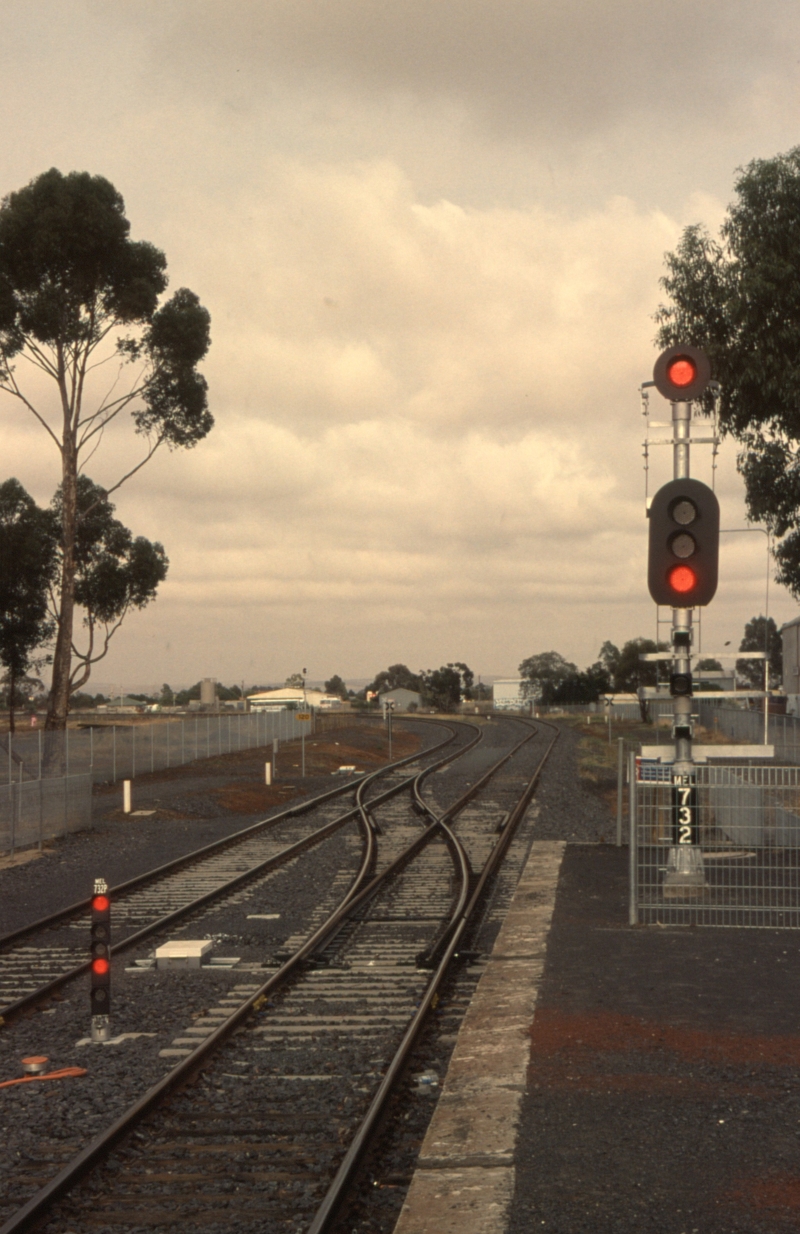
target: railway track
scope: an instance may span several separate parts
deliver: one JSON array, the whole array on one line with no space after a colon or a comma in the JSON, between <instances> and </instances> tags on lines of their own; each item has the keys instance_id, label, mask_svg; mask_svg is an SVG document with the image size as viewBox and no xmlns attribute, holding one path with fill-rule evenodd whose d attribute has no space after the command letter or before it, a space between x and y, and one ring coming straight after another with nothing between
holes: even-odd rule
<instances>
[{"instance_id":1,"label":"railway track","mask_svg":"<svg viewBox=\"0 0 800 1234\"><path fill-rule=\"evenodd\" d=\"M476 745L482 734L477 730L456 750L390 786L362 781L355 802L357 833L348 835L350 861L343 861L299 933L286 939L270 973L239 965L217 999L197 1008L164 1055L174 1056L176 1065L60 1170L54 1144L40 1145L42 1158L18 1173L16 1190L30 1190L51 1176L2 1226L0 1234L27 1230L43 1220L51 1231L213 1228L242 1231L322 1231L328 1228L395 1083L452 961L486 899L555 737L542 742L543 726L503 719L504 748L495 755ZM445 764L471 760L466 792L451 794L456 775ZM228 902L243 892L227 889Z\"/></svg>"},{"instance_id":2,"label":"railway track","mask_svg":"<svg viewBox=\"0 0 800 1234\"><path fill-rule=\"evenodd\" d=\"M400 791L406 781L404 765L429 761L435 752L457 740L457 729L447 725L448 736L431 747L355 781L350 780L324 794L288 808L242 830L110 889L114 905L115 956L131 949L145 939L175 925L199 909L261 875L265 877L307 846L322 842L356 815L355 807L343 810L338 799L355 793L361 783L389 794ZM32 922L0 938L0 1016L4 1021L35 1005L87 969L86 948L90 919L88 898L46 917Z\"/></svg>"}]
</instances>

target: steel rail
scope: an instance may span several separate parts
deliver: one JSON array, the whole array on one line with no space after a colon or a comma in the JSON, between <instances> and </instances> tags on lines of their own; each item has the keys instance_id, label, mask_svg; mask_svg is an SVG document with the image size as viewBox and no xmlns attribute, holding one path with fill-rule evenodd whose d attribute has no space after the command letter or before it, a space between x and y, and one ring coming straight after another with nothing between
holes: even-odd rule
<instances>
[{"instance_id":1,"label":"steel rail","mask_svg":"<svg viewBox=\"0 0 800 1234\"><path fill-rule=\"evenodd\" d=\"M520 748L532 740L537 731L534 727L496 764L489 768L443 816L440 821L443 828L447 831L446 819L454 817L481 789L496 772L518 752ZM464 893L459 890L449 922L445 924L437 937L417 956L417 966L423 968L430 968L434 967L450 934L454 928L460 912L463 908ZM465 858L469 865L469 859L464 852L464 858L459 858L459 869Z\"/></svg>"},{"instance_id":2,"label":"steel rail","mask_svg":"<svg viewBox=\"0 0 800 1234\"><path fill-rule=\"evenodd\" d=\"M280 866L307 849L316 845L354 818L359 817L359 807L355 806L317 830L270 857L231 878L224 883L152 922L113 945L110 950L112 956L120 954L216 899L224 896L250 880ZM0 1008L0 1028L7 1024L11 1018L48 997L64 985L89 970L91 963L89 958L12 1003ZM359 781L358 792L362 793L365 788L394 769L422 757L418 752L383 768L379 768ZM398 794L415 781L416 777L411 776L382 793L369 804L376 805ZM444 725L451 733L450 737L425 751L430 753L449 745L455 738L457 732L449 725Z\"/></svg>"},{"instance_id":3,"label":"steel rail","mask_svg":"<svg viewBox=\"0 0 800 1234\"><path fill-rule=\"evenodd\" d=\"M269 828L286 819L309 812L329 800L357 789L359 785L370 782L378 772L383 774L434 751L453 740L454 734L445 741L387 765L367 775L349 779L342 784L319 795L299 802L229 835L169 861L109 889L109 895L116 898L148 882L213 853L234 845L256 832ZM0 949L30 934L88 910L91 904L91 896L0 936Z\"/></svg>"},{"instance_id":4,"label":"steel rail","mask_svg":"<svg viewBox=\"0 0 800 1234\"><path fill-rule=\"evenodd\" d=\"M301 963L323 944L370 889L371 884L352 896L352 886L326 922L322 923L286 961L216 1029L135 1102L106 1129L98 1135L0 1227L0 1234L21 1234L38 1222L50 1207L113 1148L114 1144L136 1125L159 1101L197 1070L207 1056L226 1040L249 1014L263 1005L270 993L282 985ZM457 758L480 740L483 733L472 724L477 734L473 741L420 772L413 780ZM362 824L374 839L374 831L365 808ZM430 835L440 827L438 821L425 830ZM392 863L378 878L384 880L396 863ZM382 795L382 800L400 790L396 786ZM363 859L356 879L362 878L364 863ZM383 768L370 777L375 779ZM378 804L378 797L368 804Z\"/></svg>"},{"instance_id":5,"label":"steel rail","mask_svg":"<svg viewBox=\"0 0 800 1234\"><path fill-rule=\"evenodd\" d=\"M444 953L396 1052L331 1184L306 1234L325 1234L343 1199L353 1174L374 1130L388 1098L405 1064L441 983L445 976L474 910L484 892L486 885L504 857L512 836L532 797L542 770L559 735L556 726L540 721L556 731L523 793L512 810L498 840L485 864L480 878L468 902L460 912L453 931L447 942Z\"/></svg>"},{"instance_id":6,"label":"steel rail","mask_svg":"<svg viewBox=\"0 0 800 1234\"><path fill-rule=\"evenodd\" d=\"M416 857L443 826L443 821L455 808L460 809L472 798L474 786L459 798L440 819L421 798L419 790L426 776L433 771L462 756L482 739L482 731L474 725L470 724L476 731L476 736L472 741L439 763L421 771L413 780L412 799L432 821L417 838L365 887L351 896L348 902L348 911L323 943L327 947L343 928L353 912L375 896L388 878L397 874ZM378 799L374 799L369 805L382 804ZM502 759L494 767L498 769L506 759ZM464 857L468 866L468 859L465 852ZM449 833L445 825L445 833ZM481 782L487 777L482 777Z\"/></svg>"}]
</instances>

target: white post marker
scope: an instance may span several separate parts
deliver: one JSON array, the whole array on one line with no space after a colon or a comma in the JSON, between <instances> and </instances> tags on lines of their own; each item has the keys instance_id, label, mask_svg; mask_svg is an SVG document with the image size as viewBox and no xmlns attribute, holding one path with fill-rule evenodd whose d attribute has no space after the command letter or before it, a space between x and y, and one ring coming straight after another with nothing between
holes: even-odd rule
<instances>
[{"instance_id":1,"label":"white post marker","mask_svg":"<svg viewBox=\"0 0 800 1234\"><path fill-rule=\"evenodd\" d=\"M265 763L265 785L270 786L272 782L272 767L269 761Z\"/></svg>"},{"instance_id":2,"label":"white post marker","mask_svg":"<svg viewBox=\"0 0 800 1234\"><path fill-rule=\"evenodd\" d=\"M132 807L131 780L123 780L123 812L127 814L131 814Z\"/></svg>"}]
</instances>

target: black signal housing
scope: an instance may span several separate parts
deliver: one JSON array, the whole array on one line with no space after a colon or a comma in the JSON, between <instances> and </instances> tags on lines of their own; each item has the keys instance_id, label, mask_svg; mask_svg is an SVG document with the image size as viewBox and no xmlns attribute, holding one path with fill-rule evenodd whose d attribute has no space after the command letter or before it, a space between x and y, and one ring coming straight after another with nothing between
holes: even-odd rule
<instances>
[{"instance_id":1,"label":"black signal housing","mask_svg":"<svg viewBox=\"0 0 800 1234\"><path fill-rule=\"evenodd\" d=\"M110 901L107 894L96 893L91 899L91 1015L108 1015L110 1007L111 961L110 916Z\"/></svg>"},{"instance_id":2,"label":"black signal housing","mask_svg":"<svg viewBox=\"0 0 800 1234\"><path fill-rule=\"evenodd\" d=\"M669 481L654 495L649 514L648 587L654 602L676 608L690 608L709 604L716 591L718 578L719 532L719 503L713 491L699 480L689 478Z\"/></svg>"}]
</instances>

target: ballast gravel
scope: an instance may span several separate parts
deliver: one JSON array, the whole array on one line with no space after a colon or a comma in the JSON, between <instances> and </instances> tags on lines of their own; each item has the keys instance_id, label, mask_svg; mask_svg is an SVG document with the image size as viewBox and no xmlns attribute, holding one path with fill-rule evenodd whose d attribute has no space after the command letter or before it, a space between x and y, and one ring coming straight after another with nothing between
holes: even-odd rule
<instances>
[{"instance_id":1,"label":"ballast gravel","mask_svg":"<svg viewBox=\"0 0 800 1234\"><path fill-rule=\"evenodd\" d=\"M20 1018L0 1033L0 1080L19 1074L22 1054L45 1053L54 1067L87 1066L89 1075L71 1080L35 1082L0 1090L0 1132L7 1143L1 1219L52 1175L53 1165L67 1159L172 1065L158 1054L207 1009L240 985L265 981L270 969L197 970L179 973L124 973L132 958L127 955L114 963L113 1033L154 1033L128 1039L115 1046L76 1046L77 1039L88 1033L87 990L69 987L45 1009ZM134 832L110 819L89 835L71 837L57 846L57 864L50 856L13 870L0 871L0 897L10 887L8 929L31 918L31 897L35 897L38 917L86 894L86 879L103 872L114 883L252 822L252 816L216 815L205 819L144 818ZM218 910L214 929L219 951L245 952L245 962L278 950L293 929L301 927L330 884L330 871L344 858L345 836L340 834L303 859L303 876L299 879L287 869L272 881L263 912L280 912L279 921L241 923L233 905ZM577 735L564 725L528 815L533 823L526 837L609 841L613 824L605 801L578 783L575 758ZM411 1103L397 1115L409 1128L368 1180L368 1213L349 1229L390 1232L435 1098L409 1095L408 1077L402 1091ZM447 1015L433 1014L430 1038L415 1053L412 1068L430 1067L443 1076L462 1009L480 971L476 969L446 992ZM437 802L448 803L485 770L506 740L502 722L486 726L484 743L466 767L429 776L427 788ZM162 810L187 811L191 791L185 783L165 794L159 785ZM340 1138L348 1133L351 1098L342 1090L335 1131ZM545 749L545 736L538 734L525 759L527 774ZM424 746L435 743L441 732L420 723ZM490 921L478 946L487 949L496 930ZM318 792L332 786L329 776L305 785ZM222 1107L209 1091L205 1108ZM148 800L142 784L138 804L145 808ZM346 1073L347 1056L336 1060Z\"/></svg>"}]
</instances>

